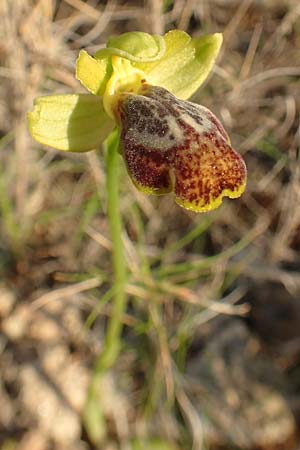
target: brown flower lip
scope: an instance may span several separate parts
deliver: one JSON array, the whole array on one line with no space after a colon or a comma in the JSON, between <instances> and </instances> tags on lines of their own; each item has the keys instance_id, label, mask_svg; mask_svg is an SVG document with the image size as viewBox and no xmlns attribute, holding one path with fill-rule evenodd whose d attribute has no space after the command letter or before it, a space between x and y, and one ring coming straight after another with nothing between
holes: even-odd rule
<instances>
[{"instance_id":1,"label":"brown flower lip","mask_svg":"<svg viewBox=\"0 0 300 450\"><path fill-rule=\"evenodd\" d=\"M178 99L164 88L143 84L138 94L128 93L123 93L120 97L116 107L115 115L120 128L120 140L121 150L133 183L144 192L152 194L162 194L174 191L176 201L180 206L198 212L208 211L214 209L220 205L224 196L235 198L239 197L245 189L247 173L245 164L241 156L232 148L227 134L217 117L209 110L203 106Z\"/></svg>"}]
</instances>

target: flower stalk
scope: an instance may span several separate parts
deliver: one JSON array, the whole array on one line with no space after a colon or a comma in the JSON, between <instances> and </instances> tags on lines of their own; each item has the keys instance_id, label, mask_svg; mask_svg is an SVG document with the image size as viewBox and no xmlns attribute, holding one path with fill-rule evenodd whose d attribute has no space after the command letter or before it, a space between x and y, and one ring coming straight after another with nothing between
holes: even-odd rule
<instances>
[{"instance_id":1,"label":"flower stalk","mask_svg":"<svg viewBox=\"0 0 300 450\"><path fill-rule=\"evenodd\" d=\"M126 263L124 253L122 237L123 226L120 208L119 191L119 168L120 170L119 140L118 131L114 130L109 136L104 144L106 148L106 175L107 201L107 209L112 245L112 263L114 282L114 293L112 301L112 312L108 322L103 349L99 354L96 360L92 377L90 383L84 413L84 421L87 432L91 440L97 445L103 441L106 433L106 428L103 413L101 409L101 384L105 376L115 363L118 357L121 347L122 317L126 307L126 294L125 290L126 278Z\"/></svg>"},{"instance_id":2,"label":"flower stalk","mask_svg":"<svg viewBox=\"0 0 300 450\"><path fill-rule=\"evenodd\" d=\"M126 305L126 295L125 291L126 277L126 264L124 254L122 238L122 219L120 210L119 191L119 164L120 156L118 151L119 145L119 139L117 129L111 133L106 142L106 147L107 151L106 158L106 182L108 201L108 215L112 244L112 262L114 277L114 290L115 292L112 304L113 309L109 321L105 339L104 350L99 356L96 362L95 371L98 374L106 371L114 365L119 353L121 344L120 339L122 328L122 318Z\"/></svg>"}]
</instances>

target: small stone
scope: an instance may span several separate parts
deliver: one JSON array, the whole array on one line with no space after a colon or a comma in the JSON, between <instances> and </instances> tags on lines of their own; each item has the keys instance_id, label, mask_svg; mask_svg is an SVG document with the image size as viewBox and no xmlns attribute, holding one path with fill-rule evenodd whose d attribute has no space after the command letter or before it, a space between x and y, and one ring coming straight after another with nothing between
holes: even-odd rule
<instances>
[{"instance_id":1,"label":"small stone","mask_svg":"<svg viewBox=\"0 0 300 450\"><path fill-rule=\"evenodd\" d=\"M0 284L0 318L3 318L7 316L11 311L16 301L16 297L12 290L7 287L3 284Z\"/></svg>"},{"instance_id":2,"label":"small stone","mask_svg":"<svg viewBox=\"0 0 300 450\"><path fill-rule=\"evenodd\" d=\"M79 417L66 400L59 388L53 388L52 383L48 381L47 377L35 367L31 365L24 365L21 369L20 374L20 378L22 386L21 391L21 398L25 411L32 416L32 419L36 421L42 433L46 436L53 439L57 444L64 445L69 445L75 442L80 438L81 428L81 422Z\"/></svg>"},{"instance_id":3,"label":"small stone","mask_svg":"<svg viewBox=\"0 0 300 450\"><path fill-rule=\"evenodd\" d=\"M55 383L60 389L64 396L75 411L81 413L85 404L86 396L89 380L89 375L88 371L79 361L73 360L71 355L69 353L67 347L62 344L57 344L45 350L42 359L42 366L45 372Z\"/></svg>"},{"instance_id":4,"label":"small stone","mask_svg":"<svg viewBox=\"0 0 300 450\"><path fill-rule=\"evenodd\" d=\"M8 428L13 426L14 421L15 417L15 413L13 403L9 397L7 393L4 388L0 388L0 406L1 404L0 413L0 423L2 427Z\"/></svg>"},{"instance_id":5,"label":"small stone","mask_svg":"<svg viewBox=\"0 0 300 450\"><path fill-rule=\"evenodd\" d=\"M17 340L24 336L25 332L26 333L30 318L31 312L29 309L28 305L23 304L18 306L11 315L8 316L2 323L2 329L5 334L12 340Z\"/></svg>"},{"instance_id":6,"label":"small stone","mask_svg":"<svg viewBox=\"0 0 300 450\"><path fill-rule=\"evenodd\" d=\"M47 317L43 311L38 311L34 316L33 320L31 322L29 330L29 336L32 338L41 342L58 341L62 336L62 332L60 324L52 317Z\"/></svg>"},{"instance_id":7,"label":"small stone","mask_svg":"<svg viewBox=\"0 0 300 450\"><path fill-rule=\"evenodd\" d=\"M48 439L38 430L32 430L24 435L16 450L48 450Z\"/></svg>"}]
</instances>

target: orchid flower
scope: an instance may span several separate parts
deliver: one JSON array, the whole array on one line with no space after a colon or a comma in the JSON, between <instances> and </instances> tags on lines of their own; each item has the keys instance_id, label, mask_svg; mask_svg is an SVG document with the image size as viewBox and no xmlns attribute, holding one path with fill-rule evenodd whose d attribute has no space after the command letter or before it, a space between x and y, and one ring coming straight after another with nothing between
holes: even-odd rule
<instances>
[{"instance_id":1,"label":"orchid flower","mask_svg":"<svg viewBox=\"0 0 300 450\"><path fill-rule=\"evenodd\" d=\"M34 110L28 114L29 126L32 137L38 142L64 151L83 152L98 149L116 126L119 133L119 148L133 183L141 191L148 194L162 194L174 191L176 202L182 207L198 212L209 211L219 206L224 196L237 199L243 192L246 184L246 169L243 159L231 146L229 138L222 125L212 112L205 107L188 101L210 73L222 43L222 35L218 33L193 39L183 31L173 30L162 36L151 35L143 32L131 32L109 39L107 46L91 56L84 50L80 51L76 66L76 77L91 94L57 95L36 98Z\"/></svg>"}]
</instances>

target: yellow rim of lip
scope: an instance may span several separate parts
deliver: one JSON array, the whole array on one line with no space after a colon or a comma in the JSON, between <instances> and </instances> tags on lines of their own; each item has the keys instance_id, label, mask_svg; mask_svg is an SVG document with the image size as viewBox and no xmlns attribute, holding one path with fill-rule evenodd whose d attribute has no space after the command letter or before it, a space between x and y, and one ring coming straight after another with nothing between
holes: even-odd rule
<instances>
[{"instance_id":1,"label":"yellow rim of lip","mask_svg":"<svg viewBox=\"0 0 300 450\"><path fill-rule=\"evenodd\" d=\"M144 194L149 195L157 195L157 196L171 193L173 189L172 185L169 186L171 187L159 188L153 188L145 186L137 182L137 181L130 177L132 182L137 189Z\"/></svg>"},{"instance_id":2,"label":"yellow rim of lip","mask_svg":"<svg viewBox=\"0 0 300 450\"><path fill-rule=\"evenodd\" d=\"M246 180L236 191L232 191L228 189L223 190L219 197L213 200L209 203L201 206L196 206L189 202L176 197L176 203L180 206L188 210L196 212L206 212L211 211L218 208L222 203L224 197L227 197L231 199L239 198L243 193L245 189L246 185ZM138 190L144 194L151 195L162 195L172 193L173 188L171 183L169 188L165 188L157 189L148 187L143 185L139 183L135 180L131 178L134 185Z\"/></svg>"},{"instance_id":3,"label":"yellow rim of lip","mask_svg":"<svg viewBox=\"0 0 300 450\"><path fill-rule=\"evenodd\" d=\"M178 197L177 196L175 200L178 205L188 210L190 210L196 212L207 212L215 209L219 207L222 203L223 198L226 197L233 199L240 197L243 193L245 189L246 185L246 180L236 191L232 191L228 189L224 189L220 195L215 199L206 204L198 206L196 206L189 202L185 200L183 200Z\"/></svg>"}]
</instances>

